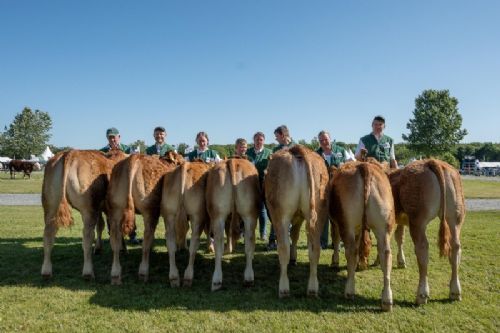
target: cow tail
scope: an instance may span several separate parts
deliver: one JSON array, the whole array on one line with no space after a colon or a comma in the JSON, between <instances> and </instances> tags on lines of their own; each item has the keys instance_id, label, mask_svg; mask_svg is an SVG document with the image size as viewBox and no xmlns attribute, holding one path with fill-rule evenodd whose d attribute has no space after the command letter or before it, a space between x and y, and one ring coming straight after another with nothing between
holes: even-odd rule
<instances>
[{"instance_id":1,"label":"cow tail","mask_svg":"<svg viewBox=\"0 0 500 333\"><path fill-rule=\"evenodd\" d=\"M446 220L446 189L445 182L444 173L440 165L436 161L431 159L426 163L431 170L437 177L441 193L440 198L440 216L439 214L440 221L438 241L438 245L440 250L440 257L445 257L443 256L449 257L451 253L450 239L451 237L450 230L448 224Z\"/></svg>"},{"instance_id":2,"label":"cow tail","mask_svg":"<svg viewBox=\"0 0 500 333\"><path fill-rule=\"evenodd\" d=\"M232 201L230 229L230 232L233 238L235 239L239 238L240 232L240 220L237 215L236 204L238 199L237 196L237 188L236 190L237 183L237 179L236 175L239 170L239 164L236 163L237 159L231 158L227 162L228 169L231 183L232 191Z\"/></svg>"},{"instance_id":3,"label":"cow tail","mask_svg":"<svg viewBox=\"0 0 500 333\"><path fill-rule=\"evenodd\" d=\"M136 166L138 162L137 158L130 158L127 162L129 167L125 171L128 175L127 179L128 183L127 194L127 203L123 213L122 219L120 223L122 229L122 233L128 235L135 229L135 207L133 199L132 194L133 181L135 177L135 173L138 171Z\"/></svg>"},{"instance_id":4,"label":"cow tail","mask_svg":"<svg viewBox=\"0 0 500 333\"><path fill-rule=\"evenodd\" d=\"M179 204L175 216L175 226L176 242L178 247L182 248L186 247L186 237L188 230L187 217L184 204L184 197L186 185L187 171L187 167L189 163L184 163L179 166L179 168L181 179L181 183L177 201ZM167 179L167 174L164 179ZM173 173L177 172L175 169ZM174 182L176 177L174 175Z\"/></svg>"},{"instance_id":5,"label":"cow tail","mask_svg":"<svg viewBox=\"0 0 500 333\"><path fill-rule=\"evenodd\" d=\"M61 155L63 159L62 163L63 167L62 181L61 192L61 199L58 206L56 213L54 217L54 224L58 227L66 227L70 226L74 223L70 206L67 199L66 192L68 179L69 169L69 165L71 158L72 153L68 152L67 154Z\"/></svg>"},{"instance_id":6,"label":"cow tail","mask_svg":"<svg viewBox=\"0 0 500 333\"><path fill-rule=\"evenodd\" d=\"M370 250L371 242L369 235L369 230L367 224L367 210L368 200L370 192L370 187L372 175L369 164L365 162L360 164L359 170L363 180L363 211L361 229L359 249L360 257L367 258Z\"/></svg>"},{"instance_id":7,"label":"cow tail","mask_svg":"<svg viewBox=\"0 0 500 333\"><path fill-rule=\"evenodd\" d=\"M309 187L310 192L309 195L309 201L310 207L309 205L310 213L310 225L313 230L316 226L317 221L316 202L316 193L314 177L312 167L313 169L312 164L309 160L305 159L304 160L305 164L306 162L307 174L307 179Z\"/></svg>"}]
</instances>

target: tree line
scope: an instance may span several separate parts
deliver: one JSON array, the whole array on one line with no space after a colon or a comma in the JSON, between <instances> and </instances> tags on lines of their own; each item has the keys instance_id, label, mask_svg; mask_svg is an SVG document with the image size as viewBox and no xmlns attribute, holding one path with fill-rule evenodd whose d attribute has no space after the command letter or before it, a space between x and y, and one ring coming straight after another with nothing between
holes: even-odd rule
<instances>
[{"instance_id":1,"label":"tree line","mask_svg":"<svg viewBox=\"0 0 500 333\"><path fill-rule=\"evenodd\" d=\"M413 116L406 125L409 133L402 135L403 143L395 144L396 160L405 165L413 159L433 157L444 160L458 168L461 160L468 156L472 156L482 161L500 161L500 143L478 143L460 144L461 140L467 135L467 130L462 128L462 118L458 109L458 99L450 95L449 90L435 90L429 89L422 92L415 100L415 108L413 112ZM38 110L33 111L26 106L22 112L16 115L12 123L0 133L0 155L15 158L28 158L32 155L39 155L48 145L54 153L63 150L71 149L71 147L56 147L48 143L51 136L52 122L50 115L46 112ZM219 145L214 143L211 148L218 151L220 155L228 157L234 155L234 144ZM313 138L309 143L303 139L296 142L315 150L320 146L317 138ZM132 148L138 147L141 151L145 151L146 145L143 140L137 140L129 144ZM337 144L354 151L358 143L351 143L337 142ZM177 145L178 152L184 153L189 146L185 143L181 143ZM272 148L276 145L272 143L265 146Z\"/></svg>"}]
</instances>

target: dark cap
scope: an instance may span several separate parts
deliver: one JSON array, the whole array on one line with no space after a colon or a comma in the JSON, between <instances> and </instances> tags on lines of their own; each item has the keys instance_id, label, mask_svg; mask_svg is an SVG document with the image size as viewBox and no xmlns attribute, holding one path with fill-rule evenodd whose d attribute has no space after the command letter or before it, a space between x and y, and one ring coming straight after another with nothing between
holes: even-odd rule
<instances>
[{"instance_id":1,"label":"dark cap","mask_svg":"<svg viewBox=\"0 0 500 333\"><path fill-rule=\"evenodd\" d=\"M113 127L108 129L107 129L106 133L106 137L119 135L119 133L118 129L117 129Z\"/></svg>"},{"instance_id":2,"label":"dark cap","mask_svg":"<svg viewBox=\"0 0 500 333\"><path fill-rule=\"evenodd\" d=\"M378 115L374 117L373 121L379 121L383 123L384 125L385 123L385 118L383 116L379 115Z\"/></svg>"},{"instance_id":3,"label":"dark cap","mask_svg":"<svg viewBox=\"0 0 500 333\"><path fill-rule=\"evenodd\" d=\"M165 128L161 126L156 127L154 128L154 132L160 131L161 132L166 132Z\"/></svg>"}]
</instances>

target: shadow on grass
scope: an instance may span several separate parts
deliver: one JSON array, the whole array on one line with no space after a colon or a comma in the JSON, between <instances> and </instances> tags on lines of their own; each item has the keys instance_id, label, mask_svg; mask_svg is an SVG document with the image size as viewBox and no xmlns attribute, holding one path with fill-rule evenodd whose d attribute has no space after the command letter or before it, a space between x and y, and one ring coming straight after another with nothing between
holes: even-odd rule
<instances>
[{"instance_id":1,"label":"shadow on grass","mask_svg":"<svg viewBox=\"0 0 500 333\"><path fill-rule=\"evenodd\" d=\"M343 296L346 279L344 274L334 272L328 265L319 265L318 272L320 287L320 297L316 298L307 297L306 292L309 273L309 262L299 260L298 264L288 269L291 296L285 299L278 299L279 263L277 252L263 252L264 244L257 244L253 264L255 276L255 286L247 288L243 287L243 274L245 266L245 260L243 244L239 243L235 253L223 257L223 289L214 293L210 291L212 277L214 266L214 255L202 252L207 248L203 239L195 261L194 279L191 288L171 288L168 281L168 255L166 251L164 240L155 239L155 247L150 257L150 274L148 283L141 282L136 275L142 256L142 249L138 246L129 247L128 253L122 253L121 257L123 285L117 286L110 285L110 271L112 259L112 253L109 242L105 242L102 254L93 256L95 279L91 281L85 281L81 276L83 257L80 238L57 238L52 254L53 272L53 279L45 280L39 275L43 259L42 238L30 238L0 239L0 252L2 256L0 263L0 286L26 286L42 288L62 288L78 291L90 291L95 293L88 299L91 304L119 310L134 310L145 311L162 308L196 311L211 311L224 312L236 310L247 311L263 310L267 311L356 312L380 312L380 299L357 295L354 301L346 300ZM176 259L181 278L188 261L188 251L178 251ZM397 302L397 306L414 307L410 302ZM380 291L382 288L382 279L380 279Z\"/></svg>"}]
</instances>

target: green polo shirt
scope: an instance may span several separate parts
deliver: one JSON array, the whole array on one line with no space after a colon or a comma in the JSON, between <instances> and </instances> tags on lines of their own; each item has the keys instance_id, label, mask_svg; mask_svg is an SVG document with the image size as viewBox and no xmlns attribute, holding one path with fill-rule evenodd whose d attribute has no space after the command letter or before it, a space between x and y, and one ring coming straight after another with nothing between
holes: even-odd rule
<instances>
[{"instance_id":1,"label":"green polo shirt","mask_svg":"<svg viewBox=\"0 0 500 333\"><path fill-rule=\"evenodd\" d=\"M193 161L196 159L200 159L205 162L207 163L211 162L215 162L217 158L221 159L220 158L215 150L209 149L203 152L198 152L197 148L189 153L186 156L189 161Z\"/></svg>"},{"instance_id":2,"label":"green polo shirt","mask_svg":"<svg viewBox=\"0 0 500 333\"><path fill-rule=\"evenodd\" d=\"M130 147L121 143L119 145L119 149L125 153L130 154L131 152L131 151ZM100 149L100 151L106 153L110 151L110 146L108 145Z\"/></svg>"},{"instance_id":3,"label":"green polo shirt","mask_svg":"<svg viewBox=\"0 0 500 333\"><path fill-rule=\"evenodd\" d=\"M159 146L158 148L156 144L155 144L151 146L147 147L145 153L148 155L155 155L164 156L167 152L171 151L175 151L175 149L170 145L166 143L163 143L165 144Z\"/></svg>"},{"instance_id":4,"label":"green polo shirt","mask_svg":"<svg viewBox=\"0 0 500 333\"><path fill-rule=\"evenodd\" d=\"M384 135L378 141L372 133L361 138L361 140L367 150L367 157L372 157L376 159L380 162L390 162L390 151L393 144L393 139L388 136Z\"/></svg>"},{"instance_id":5,"label":"green polo shirt","mask_svg":"<svg viewBox=\"0 0 500 333\"><path fill-rule=\"evenodd\" d=\"M344 163L345 163L346 157L346 150L342 147L339 146L335 144L332 144L331 147L332 152L330 156L328 157L322 154L325 153L321 147L315 151L325 159L326 166L328 167L332 165L338 167Z\"/></svg>"},{"instance_id":6,"label":"green polo shirt","mask_svg":"<svg viewBox=\"0 0 500 333\"><path fill-rule=\"evenodd\" d=\"M247 156L250 161L254 164L257 170L259 175L259 179L262 181L264 177L264 172L267 167L269 160L270 155L272 154L272 150L268 148L264 147L263 148L260 152L256 152L254 147L251 147L251 148L247 150Z\"/></svg>"},{"instance_id":7,"label":"green polo shirt","mask_svg":"<svg viewBox=\"0 0 500 333\"><path fill-rule=\"evenodd\" d=\"M272 151L272 153L274 153L286 147L290 148L291 147L296 144L294 143L296 142L292 141L290 143L286 145L284 144L279 144L279 145L274 147Z\"/></svg>"}]
</instances>

